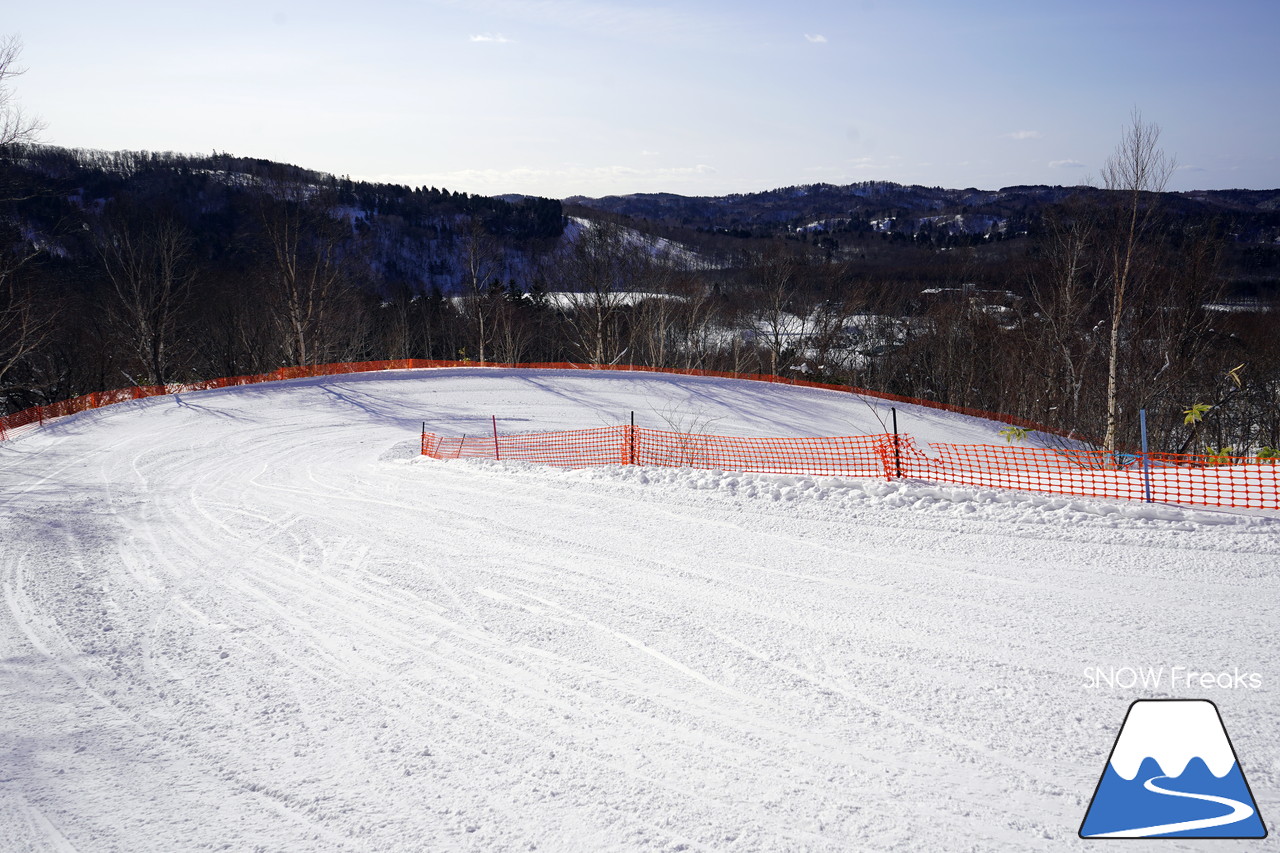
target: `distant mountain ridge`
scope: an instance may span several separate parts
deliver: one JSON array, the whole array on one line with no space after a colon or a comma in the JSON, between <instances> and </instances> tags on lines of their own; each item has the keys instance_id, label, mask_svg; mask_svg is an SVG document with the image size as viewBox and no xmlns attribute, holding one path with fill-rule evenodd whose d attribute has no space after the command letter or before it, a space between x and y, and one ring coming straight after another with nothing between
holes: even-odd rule
<instances>
[{"instance_id":1,"label":"distant mountain ridge","mask_svg":"<svg viewBox=\"0 0 1280 853\"><path fill-rule=\"evenodd\" d=\"M882 181L868 181L844 185L821 183L786 187L754 193L717 196L686 196L670 193L644 193L594 198L575 196L564 199L565 204L678 226L726 232L747 231L810 230L827 222L833 223L831 230L890 230L872 223L896 220L916 231L921 220L936 216L974 215L1003 223L1000 230L1021 231L1048 206L1072 197L1100 194L1105 191L1087 186L1016 185L995 190L929 187ZM1246 242L1270 242L1280 235L1280 188L1271 190L1208 190L1161 194L1164 206L1181 216L1231 220L1231 230Z\"/></svg>"}]
</instances>

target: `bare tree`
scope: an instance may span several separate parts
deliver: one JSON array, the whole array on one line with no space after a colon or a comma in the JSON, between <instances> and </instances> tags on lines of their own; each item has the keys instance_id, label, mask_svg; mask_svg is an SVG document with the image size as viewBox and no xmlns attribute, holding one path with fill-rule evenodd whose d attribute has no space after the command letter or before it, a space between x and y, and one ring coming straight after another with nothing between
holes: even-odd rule
<instances>
[{"instance_id":1,"label":"bare tree","mask_svg":"<svg viewBox=\"0 0 1280 853\"><path fill-rule=\"evenodd\" d=\"M37 304L35 291L20 284L18 271L36 252L30 251L23 253L0 252L0 412L4 409L3 402L15 388L10 387L10 380L25 361L44 344L52 328L52 316Z\"/></svg>"},{"instance_id":2,"label":"bare tree","mask_svg":"<svg viewBox=\"0 0 1280 853\"><path fill-rule=\"evenodd\" d=\"M418 327L414 303L416 296L412 287L407 282L398 282L392 286L389 298L382 302L380 316L382 332L382 345L390 359L405 359L413 357L417 350L416 343Z\"/></svg>"},{"instance_id":3,"label":"bare tree","mask_svg":"<svg viewBox=\"0 0 1280 853\"><path fill-rule=\"evenodd\" d=\"M261 294L253 280L240 274L203 276L202 285L194 295L200 302L191 308L192 314L203 319L195 333L195 352L199 371L204 375L227 376L261 373L279 365L279 353L273 342L274 321L269 313L263 310Z\"/></svg>"},{"instance_id":4,"label":"bare tree","mask_svg":"<svg viewBox=\"0 0 1280 853\"><path fill-rule=\"evenodd\" d=\"M1112 287L1111 322L1108 356L1107 410L1104 450L1116 450L1119 407L1118 384L1121 342L1127 296L1143 273L1139 263L1141 244L1153 220L1157 194L1163 191L1176 166L1175 160L1158 147L1160 131L1156 125L1145 123L1135 108L1130 124L1103 171L1103 185L1117 197L1117 216L1110 254L1110 274Z\"/></svg>"},{"instance_id":5,"label":"bare tree","mask_svg":"<svg viewBox=\"0 0 1280 853\"><path fill-rule=\"evenodd\" d=\"M53 319L37 308L35 293L19 284L18 271L38 253L21 236L12 220L0 227L0 396L7 398L6 388L17 367L42 345L51 329ZM16 102L10 80L26 72L16 64L21 51L21 41L15 36L0 37L0 148L11 145L36 142L44 124L37 119L26 116ZM4 187L0 187L0 195L7 195Z\"/></svg>"},{"instance_id":6,"label":"bare tree","mask_svg":"<svg viewBox=\"0 0 1280 853\"><path fill-rule=\"evenodd\" d=\"M289 181L272 184L270 193L264 196L259 209L266 249L271 307L280 332L281 357L287 365L317 364L351 355L362 333L363 312L356 296L350 259L352 237L349 223L333 215L331 203L321 188Z\"/></svg>"},{"instance_id":7,"label":"bare tree","mask_svg":"<svg viewBox=\"0 0 1280 853\"><path fill-rule=\"evenodd\" d=\"M668 366L671 351L678 297L672 292L677 273L670 265L663 263L654 263L644 270L643 280L637 283L644 294L629 311L628 346L631 362L655 366Z\"/></svg>"},{"instance_id":8,"label":"bare tree","mask_svg":"<svg viewBox=\"0 0 1280 853\"><path fill-rule=\"evenodd\" d=\"M496 361L514 364L523 361L532 344L534 329L527 315L537 310L526 295L513 284L501 294L494 318L492 358Z\"/></svg>"},{"instance_id":9,"label":"bare tree","mask_svg":"<svg viewBox=\"0 0 1280 853\"><path fill-rule=\"evenodd\" d=\"M497 316L504 308L499 281L505 269L505 256L502 245L486 231L480 217L472 216L467 221L460 238L460 259L462 267L463 309L470 325L478 360L483 363L490 358Z\"/></svg>"},{"instance_id":10,"label":"bare tree","mask_svg":"<svg viewBox=\"0 0 1280 853\"><path fill-rule=\"evenodd\" d=\"M811 316L807 306L801 305L796 285L799 260L795 253L784 247L772 247L756 257L753 272L754 282L751 291L751 302L749 328L755 341L764 347L769 359L769 373L777 375L789 365L803 341L811 332Z\"/></svg>"},{"instance_id":11,"label":"bare tree","mask_svg":"<svg viewBox=\"0 0 1280 853\"><path fill-rule=\"evenodd\" d=\"M677 348L682 357L682 363L678 365L687 368L703 368L712 353L721 304L717 293L695 277L690 276L680 279L676 284L675 293L679 299L677 305L676 326L678 331ZM741 340L735 337L734 344L739 345Z\"/></svg>"},{"instance_id":12,"label":"bare tree","mask_svg":"<svg viewBox=\"0 0 1280 853\"><path fill-rule=\"evenodd\" d=\"M639 261L635 266L634 288L638 293L635 303L627 311L628 360L633 363L661 367L702 367L709 354L709 341L712 335L711 325L716 303L712 288L697 274L697 259L678 247L661 240L636 236Z\"/></svg>"},{"instance_id":13,"label":"bare tree","mask_svg":"<svg viewBox=\"0 0 1280 853\"><path fill-rule=\"evenodd\" d=\"M153 384L165 384L171 377L171 347L175 337L178 315L195 275L191 262L192 239L187 229L172 216L149 211L138 214L116 208L115 215L104 219L96 235L99 252L112 286L106 312Z\"/></svg>"},{"instance_id":14,"label":"bare tree","mask_svg":"<svg viewBox=\"0 0 1280 853\"><path fill-rule=\"evenodd\" d=\"M13 78L21 75L27 71L16 64L22 49L21 41L15 36L11 35L0 38L0 147L15 144L36 142L45 125L38 119L26 115L18 104L9 81Z\"/></svg>"},{"instance_id":15,"label":"bare tree","mask_svg":"<svg viewBox=\"0 0 1280 853\"><path fill-rule=\"evenodd\" d=\"M1081 421L1088 398L1086 391L1097 374L1104 336L1105 272L1100 263L1098 248L1099 223L1096 211L1083 204L1069 204L1046 215L1041 265L1030 273L1028 283L1030 316L1022 319L1028 357L1023 364L1039 373L1041 405L1032 414L1044 422L1070 429L1085 429Z\"/></svg>"},{"instance_id":16,"label":"bare tree","mask_svg":"<svg viewBox=\"0 0 1280 853\"><path fill-rule=\"evenodd\" d=\"M1137 405L1166 411L1165 424L1157 414L1147 421L1152 436L1171 444L1170 426L1177 433L1185 410L1193 402L1210 402L1216 427L1229 420L1228 411L1245 402L1240 373L1253 380L1253 355L1238 336L1221 331L1207 306L1220 300L1226 284L1219 267L1225 242L1215 229L1184 229L1174 232L1178 246L1166 248L1158 282L1153 283L1148 303L1157 309L1134 312L1131 359L1142 368L1141 381L1133 384ZM1180 453L1189 447L1190 436L1178 449Z\"/></svg>"},{"instance_id":17,"label":"bare tree","mask_svg":"<svg viewBox=\"0 0 1280 853\"><path fill-rule=\"evenodd\" d=\"M623 346L620 326L623 309L644 265L642 251L628 241L627 235L618 224L606 221L596 221L585 225L560 258L555 272L568 307L566 319L576 349L588 363L607 364L622 359L628 350Z\"/></svg>"}]
</instances>

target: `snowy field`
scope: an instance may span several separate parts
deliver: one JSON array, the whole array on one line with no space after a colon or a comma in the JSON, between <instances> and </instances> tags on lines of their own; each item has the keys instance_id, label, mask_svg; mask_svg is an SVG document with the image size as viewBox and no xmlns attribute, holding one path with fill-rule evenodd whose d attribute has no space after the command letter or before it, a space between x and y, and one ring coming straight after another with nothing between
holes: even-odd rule
<instances>
[{"instance_id":1,"label":"snowy field","mask_svg":"<svg viewBox=\"0 0 1280 853\"><path fill-rule=\"evenodd\" d=\"M526 430L579 428L624 423L744 436L882 433L888 408L847 394L731 380L639 374L454 369L308 379L134 401L60 420L0 446L0 846L4 851L829 850L1062 850L1098 846L1075 837L1129 703L1141 697L1212 698L1218 705L1265 823L1280 815L1280 581L1280 521L1275 514L1155 507L921 484L619 467L567 472L512 463L425 460L416 455L420 425L444 434ZM924 441L999 442L994 423L899 405L899 427ZM1159 686L1109 686L1094 674L1124 667L1163 669ZM1171 670L1257 674L1256 684L1170 684ZM1203 841L1125 842L1125 849L1203 850ZM1262 842L1217 842L1213 849L1276 849L1277 833Z\"/></svg>"}]
</instances>

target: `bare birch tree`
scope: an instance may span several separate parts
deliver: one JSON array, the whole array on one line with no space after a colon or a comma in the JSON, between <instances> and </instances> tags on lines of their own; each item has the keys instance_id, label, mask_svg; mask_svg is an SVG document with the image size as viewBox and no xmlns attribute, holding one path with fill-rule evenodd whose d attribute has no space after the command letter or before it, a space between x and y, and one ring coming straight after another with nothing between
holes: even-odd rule
<instances>
[{"instance_id":1,"label":"bare birch tree","mask_svg":"<svg viewBox=\"0 0 1280 853\"><path fill-rule=\"evenodd\" d=\"M1120 353L1127 297L1146 271L1140 265L1141 245L1153 221L1157 194L1163 192L1176 166L1175 160L1158 147L1160 132L1158 126L1144 122L1140 113L1135 109L1129 126L1103 170L1103 184L1115 197L1117 205L1115 228L1109 257L1111 284L1111 323L1108 356L1107 410L1104 449L1113 453L1116 449L1119 409L1119 379Z\"/></svg>"},{"instance_id":2,"label":"bare birch tree","mask_svg":"<svg viewBox=\"0 0 1280 853\"><path fill-rule=\"evenodd\" d=\"M1105 332L1106 282L1098 251L1099 224L1096 211L1080 203L1050 212L1046 219L1041 266L1030 274L1028 282L1029 307L1035 313L1023 321L1029 351L1036 355L1025 363L1039 374L1042 405L1033 415L1057 426L1083 431L1081 420L1090 397L1086 392L1097 375Z\"/></svg>"}]
</instances>

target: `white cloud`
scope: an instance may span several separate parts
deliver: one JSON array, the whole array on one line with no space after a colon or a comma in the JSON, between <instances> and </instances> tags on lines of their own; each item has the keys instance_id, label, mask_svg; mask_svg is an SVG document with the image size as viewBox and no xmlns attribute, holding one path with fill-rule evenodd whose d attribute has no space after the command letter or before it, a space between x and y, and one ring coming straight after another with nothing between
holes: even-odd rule
<instances>
[{"instance_id":1,"label":"white cloud","mask_svg":"<svg viewBox=\"0 0 1280 853\"><path fill-rule=\"evenodd\" d=\"M1079 161L1070 159L1064 160L1057 160L1049 162L1049 167L1056 169L1078 169L1085 168L1085 164Z\"/></svg>"},{"instance_id":2,"label":"white cloud","mask_svg":"<svg viewBox=\"0 0 1280 853\"><path fill-rule=\"evenodd\" d=\"M827 39L824 35L818 34L805 34L805 39L812 43L826 43Z\"/></svg>"},{"instance_id":3,"label":"white cloud","mask_svg":"<svg viewBox=\"0 0 1280 853\"><path fill-rule=\"evenodd\" d=\"M500 33L484 33L470 36L470 41L477 43L509 43L513 41Z\"/></svg>"},{"instance_id":4,"label":"white cloud","mask_svg":"<svg viewBox=\"0 0 1280 853\"><path fill-rule=\"evenodd\" d=\"M1007 138L1018 140L1041 139L1043 135L1040 131L1032 130L1020 130L1002 135Z\"/></svg>"}]
</instances>

